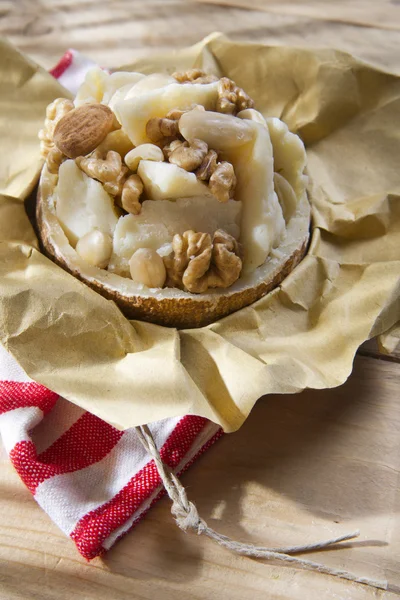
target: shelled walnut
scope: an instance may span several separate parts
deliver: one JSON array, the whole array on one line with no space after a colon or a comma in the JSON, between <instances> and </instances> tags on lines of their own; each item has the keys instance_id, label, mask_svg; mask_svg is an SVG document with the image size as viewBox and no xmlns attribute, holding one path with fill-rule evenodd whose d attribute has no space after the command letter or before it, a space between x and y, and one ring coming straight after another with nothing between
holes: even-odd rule
<instances>
[{"instance_id":1,"label":"shelled walnut","mask_svg":"<svg viewBox=\"0 0 400 600\"><path fill-rule=\"evenodd\" d=\"M214 82L218 81L218 77L214 75L208 74L204 70L194 68L186 71L176 72L171 75L180 83L198 83L205 84Z\"/></svg>"},{"instance_id":2,"label":"shelled walnut","mask_svg":"<svg viewBox=\"0 0 400 600\"><path fill-rule=\"evenodd\" d=\"M169 151L167 153L169 162L178 166L188 171L193 171L201 165L208 151L208 146L206 142L198 139L195 139L190 142L181 142L177 140L172 143L169 147Z\"/></svg>"},{"instance_id":3,"label":"shelled walnut","mask_svg":"<svg viewBox=\"0 0 400 600\"><path fill-rule=\"evenodd\" d=\"M178 234L174 236L172 244L173 252L163 260L167 271L167 286L180 288L193 293L203 293L210 288L226 288L232 285L239 277L242 269L241 248L237 241L223 230L219 229L214 233L213 238L208 234L188 230L182 235Z\"/></svg>"},{"instance_id":4,"label":"shelled walnut","mask_svg":"<svg viewBox=\"0 0 400 600\"><path fill-rule=\"evenodd\" d=\"M167 118L152 117L147 123L146 126L146 134L151 141L155 143L165 142L166 143L170 140L176 138L179 134L179 124L178 120Z\"/></svg>"},{"instance_id":5,"label":"shelled walnut","mask_svg":"<svg viewBox=\"0 0 400 600\"><path fill-rule=\"evenodd\" d=\"M103 183L110 182L115 182L123 169L121 157L119 153L112 151L107 152L105 159L100 151L96 150L90 156L81 156L76 158L76 163L82 171L83 171L89 176Z\"/></svg>"},{"instance_id":6,"label":"shelled walnut","mask_svg":"<svg viewBox=\"0 0 400 600\"><path fill-rule=\"evenodd\" d=\"M222 203L228 202L233 196L236 185L236 177L234 171L233 165L228 162L224 161L217 164L215 169L209 179L209 187L214 196Z\"/></svg>"},{"instance_id":7,"label":"shelled walnut","mask_svg":"<svg viewBox=\"0 0 400 600\"><path fill-rule=\"evenodd\" d=\"M120 154L114 151L109 151L105 157L100 151L94 151L89 157L78 157L75 162L84 173L102 183L105 191L116 198L117 203L125 210L130 213L135 215L140 213L141 209L140 197L143 191L143 183L138 175L130 173L128 168L122 164L122 160Z\"/></svg>"},{"instance_id":8,"label":"shelled walnut","mask_svg":"<svg viewBox=\"0 0 400 600\"><path fill-rule=\"evenodd\" d=\"M236 85L236 83L227 77L224 77L219 80L218 87L218 98L216 106L217 112L236 115L240 111L250 108L253 108L254 102L250 97L243 89Z\"/></svg>"},{"instance_id":9,"label":"shelled walnut","mask_svg":"<svg viewBox=\"0 0 400 600\"><path fill-rule=\"evenodd\" d=\"M138 215L141 211L140 197L143 191L144 186L140 178L137 174L134 174L129 176L123 184L122 188L121 197L121 204L123 209L132 214Z\"/></svg>"},{"instance_id":10,"label":"shelled walnut","mask_svg":"<svg viewBox=\"0 0 400 600\"><path fill-rule=\"evenodd\" d=\"M179 130L179 120L182 115L187 112L195 109L204 111L206 109L201 105L194 104L186 109L180 109L176 108L169 111L164 118L156 117L151 118L146 124L146 134L153 143L158 144L162 147L170 143L176 139L182 139Z\"/></svg>"},{"instance_id":11,"label":"shelled walnut","mask_svg":"<svg viewBox=\"0 0 400 600\"><path fill-rule=\"evenodd\" d=\"M178 166L188 171L193 171L199 179L209 184L210 190L219 202L226 202L233 197L236 184L236 178L232 164L225 161L218 163L218 154L213 150L209 150L207 143L199 139L194 139L190 142L178 140L174 140L163 148L164 156L169 162Z\"/></svg>"},{"instance_id":12,"label":"shelled walnut","mask_svg":"<svg viewBox=\"0 0 400 600\"><path fill-rule=\"evenodd\" d=\"M203 181L209 181L212 174L213 174L217 167L218 156L217 152L213 150L209 150L205 156L202 162L195 172L197 178Z\"/></svg>"},{"instance_id":13,"label":"shelled walnut","mask_svg":"<svg viewBox=\"0 0 400 600\"><path fill-rule=\"evenodd\" d=\"M237 181L232 163L225 161L218 163L218 154L213 150L209 150L195 173L198 178L203 181L208 182L210 190L219 202L226 202L233 197Z\"/></svg>"},{"instance_id":14,"label":"shelled walnut","mask_svg":"<svg viewBox=\"0 0 400 600\"><path fill-rule=\"evenodd\" d=\"M42 157L46 158L48 154L54 147L54 143L53 139L55 127L62 117L63 117L75 107L71 100L64 98L57 98L46 107L46 116L43 129L40 130L38 135L40 142L40 146Z\"/></svg>"},{"instance_id":15,"label":"shelled walnut","mask_svg":"<svg viewBox=\"0 0 400 600\"><path fill-rule=\"evenodd\" d=\"M48 171L53 175L58 174L59 168L61 164L66 157L63 154L57 147L53 146L49 151L46 158L46 163Z\"/></svg>"}]
</instances>

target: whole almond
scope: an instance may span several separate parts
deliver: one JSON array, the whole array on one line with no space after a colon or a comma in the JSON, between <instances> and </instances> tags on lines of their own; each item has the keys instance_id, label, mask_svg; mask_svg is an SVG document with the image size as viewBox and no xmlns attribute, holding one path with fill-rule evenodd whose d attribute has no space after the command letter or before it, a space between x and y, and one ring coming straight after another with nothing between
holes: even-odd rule
<instances>
[{"instance_id":1,"label":"whole almond","mask_svg":"<svg viewBox=\"0 0 400 600\"><path fill-rule=\"evenodd\" d=\"M67 157L74 158L87 155L95 149L103 140L112 129L114 125L114 114L106 105L100 104L85 104L67 113L57 124L54 133L54 143Z\"/></svg>"}]
</instances>

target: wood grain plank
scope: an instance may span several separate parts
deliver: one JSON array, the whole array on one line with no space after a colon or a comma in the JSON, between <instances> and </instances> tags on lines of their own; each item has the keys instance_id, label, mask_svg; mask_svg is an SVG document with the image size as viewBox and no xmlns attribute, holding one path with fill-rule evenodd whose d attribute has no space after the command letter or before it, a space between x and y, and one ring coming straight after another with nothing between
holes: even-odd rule
<instances>
[{"instance_id":1,"label":"wood grain plank","mask_svg":"<svg viewBox=\"0 0 400 600\"><path fill-rule=\"evenodd\" d=\"M79 557L71 541L64 537L31 498L4 456L1 460L2 476L0 487L0 598L6 600L68 600L72 597L88 600L126 600L130 598L150 600L215 600L301 600L349 598L353 600L394 600L400 590L400 441L398 435L400 424L400 406L398 399L400 364L358 357L350 380L340 388L327 391L308 391L296 396L271 396L259 401L249 419L239 432L226 436L195 464L183 479L191 499L197 503L200 513L214 528L237 539L274 545L315 540L360 527L361 540L340 550L312 554L310 558L374 577L388 577L392 592L378 593L365 587L311 573L236 556L203 538L181 532L171 518L169 501L163 499L136 529L119 542L105 557L88 563Z\"/></svg>"},{"instance_id":2,"label":"wood grain plank","mask_svg":"<svg viewBox=\"0 0 400 600\"><path fill-rule=\"evenodd\" d=\"M333 2L329 0L212 0L194 0L206 3L243 7L250 10L255 9L275 13L310 17L316 19L331 20L343 23L351 23L368 27L377 27L400 30L400 6L396 0L360 0L337 0Z\"/></svg>"},{"instance_id":3,"label":"wood grain plank","mask_svg":"<svg viewBox=\"0 0 400 600\"><path fill-rule=\"evenodd\" d=\"M111 6L108 0L55 0L17 0L10 2L2 0L0 4L0 33L46 68L52 67L68 47L74 47L102 65L109 67L121 65L154 51L167 51L195 43L212 31L221 31L235 40L310 47L327 46L336 47L351 52L381 67L400 72L400 62L398 58L399 32L376 27L366 28L347 23L341 23L304 16L249 10L224 6L189 2L182 0L148 0L144 3L137 0L130 1L114 0Z\"/></svg>"},{"instance_id":4,"label":"wood grain plank","mask_svg":"<svg viewBox=\"0 0 400 600\"><path fill-rule=\"evenodd\" d=\"M363 356L356 358L354 372L345 386L329 391L308 391L296 396L270 397L259 402L241 431L226 437L195 464L183 480L201 513L217 530L242 540L269 544L298 543L361 527L361 544L322 554L315 554L315 559L371 576L386 577L392 582L391 592L377 594L367 588L313 574L235 556L209 541L180 532L172 520L168 500L161 501L135 531L125 537L105 558L86 563L35 502L19 480L3 452L0 459L2 474L0 489L0 600L68 600L72 597L87 600L167 600L176 598L206 600L310 600L317 596L326 600L341 598L394 600L400 592L400 446L398 436L400 421L399 387L400 365ZM112 0L0 0L0 33L44 66L50 68L67 48L73 46L104 66L117 66L154 51L167 51L194 43L215 29L237 40L280 44L339 47L383 67L400 73L398 3L387 0L321 2L253 0L246 11L240 7L246 0L229 1L230 6L188 2L181 0ZM371 342L360 351L375 356Z\"/></svg>"},{"instance_id":5,"label":"wood grain plank","mask_svg":"<svg viewBox=\"0 0 400 600\"><path fill-rule=\"evenodd\" d=\"M376 339L372 339L362 344L357 353L362 356L368 356L373 358L377 358L382 360L386 360L400 363L400 348L394 350L389 354L382 352L379 347Z\"/></svg>"}]
</instances>

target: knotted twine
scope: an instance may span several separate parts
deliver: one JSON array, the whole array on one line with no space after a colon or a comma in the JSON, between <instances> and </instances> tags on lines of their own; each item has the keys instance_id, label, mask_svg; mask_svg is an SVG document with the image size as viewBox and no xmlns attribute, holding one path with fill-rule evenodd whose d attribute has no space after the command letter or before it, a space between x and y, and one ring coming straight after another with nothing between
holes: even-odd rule
<instances>
[{"instance_id":1,"label":"knotted twine","mask_svg":"<svg viewBox=\"0 0 400 600\"><path fill-rule=\"evenodd\" d=\"M172 502L171 512L175 518L177 524L184 532L193 531L200 535L206 535L220 545L240 555L271 560L294 565L313 571L334 576L380 589L386 590L388 585L386 580L376 580L364 577L359 577L347 571L331 567L312 561L294 556L292 554L303 553L328 548L340 542L353 539L359 536L359 530L335 538L306 545L272 548L262 547L235 541L228 537L217 532L208 526L198 513L196 506L188 498L185 489L175 475L162 460L148 426L144 425L136 428L139 439L144 447L154 460L159 474L168 495Z\"/></svg>"}]
</instances>

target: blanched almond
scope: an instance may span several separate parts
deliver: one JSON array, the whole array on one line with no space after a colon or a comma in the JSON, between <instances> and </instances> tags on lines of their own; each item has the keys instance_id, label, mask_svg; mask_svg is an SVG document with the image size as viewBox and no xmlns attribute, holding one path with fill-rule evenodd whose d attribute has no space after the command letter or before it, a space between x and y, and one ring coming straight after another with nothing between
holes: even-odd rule
<instances>
[{"instance_id":1,"label":"blanched almond","mask_svg":"<svg viewBox=\"0 0 400 600\"><path fill-rule=\"evenodd\" d=\"M132 280L137 283L142 284L150 288L163 288L166 278L166 271L163 260L155 250L148 248L139 248L132 256L129 263L131 276Z\"/></svg>"},{"instance_id":2,"label":"blanched almond","mask_svg":"<svg viewBox=\"0 0 400 600\"><path fill-rule=\"evenodd\" d=\"M76 252L87 262L91 265L101 268L105 268L108 264L112 251L112 240L110 235L98 230L92 230L80 238L76 246Z\"/></svg>"}]
</instances>

